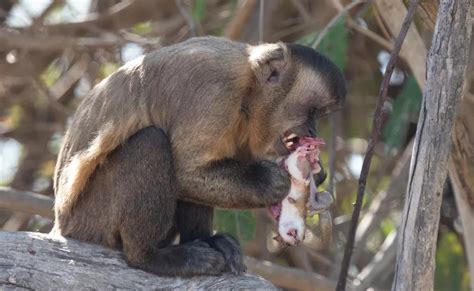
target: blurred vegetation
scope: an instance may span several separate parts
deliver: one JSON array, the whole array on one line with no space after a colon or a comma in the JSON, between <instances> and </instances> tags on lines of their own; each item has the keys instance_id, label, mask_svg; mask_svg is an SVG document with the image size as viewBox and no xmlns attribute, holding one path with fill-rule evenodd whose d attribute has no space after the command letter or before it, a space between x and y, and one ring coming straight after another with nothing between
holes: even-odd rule
<instances>
[{"instance_id":1,"label":"blurred vegetation","mask_svg":"<svg viewBox=\"0 0 474 291\"><path fill-rule=\"evenodd\" d=\"M379 54L388 52L382 43L360 32L348 23L370 31L389 43L393 40L371 2L358 5L345 16L335 3L346 5L351 1L264 1L264 36L258 36L259 6L256 0L249 12L243 9L245 1L201 0L188 1L133 1L126 16L121 15L112 21L96 21L90 26L75 29L65 27L47 28L55 23L84 21L86 14L106 15L122 2L118 0L92 1L84 12L78 12L74 1L47 1L43 8L33 8L38 2L0 0L0 7L8 17L0 16L0 33L4 34L13 32L24 36L22 46L0 41L0 184L52 196L52 177L61 137L76 106L93 86L133 57L191 37L193 24L198 35L212 34L226 37L233 28L239 31L237 40L256 44L260 38L269 42L281 41L302 43L313 47L323 32L320 44L314 48L326 55L340 67L347 79L349 92L345 108L334 115L332 124L328 118L318 123L319 134L329 143L320 155L325 167L333 178L336 203L331 209L334 220L334 238L330 248L323 247L311 234L303 246L283 249L269 242L277 229L265 210L215 210L215 230L234 234L242 243L248 255L311 272L317 272L334 281L338 272L357 186L357 181L371 128L376 96L385 62L380 61ZM363 214L378 213L371 221L365 216L369 224L368 233L363 240L357 241L355 257L350 272L351 279L356 281L362 270L371 263L390 234L395 234L403 204L406 180L397 178L395 169L414 136L422 95L421 90L408 65L410 60L400 59L396 65L402 80L390 85L382 139L377 146L374 161L371 168ZM469 276L461 234L455 226L459 219L456 213L440 223L450 226L440 231L436 261L436 290L469 290ZM51 221L1 210L0 215L0 226L19 225L15 230L32 230L49 231ZM390 289L394 269L394 254L387 251L382 259L390 262L385 270L373 270L378 274L368 284L378 290ZM65 46L60 49L47 46L48 41L59 37L76 39L88 37L97 44L106 39L117 41L114 45ZM430 43L431 33L419 18L416 23L427 48ZM318 233L317 217L307 218L312 234ZM401 183L398 194L383 198L388 189ZM41 36L45 44L31 44L29 38ZM176 7L179 2L191 17L192 22ZM380 200L385 210L376 212L377 204ZM331 155L335 157L333 168L328 165ZM239 23L237 17L242 17L245 21ZM326 181L323 188L330 184Z\"/></svg>"}]
</instances>

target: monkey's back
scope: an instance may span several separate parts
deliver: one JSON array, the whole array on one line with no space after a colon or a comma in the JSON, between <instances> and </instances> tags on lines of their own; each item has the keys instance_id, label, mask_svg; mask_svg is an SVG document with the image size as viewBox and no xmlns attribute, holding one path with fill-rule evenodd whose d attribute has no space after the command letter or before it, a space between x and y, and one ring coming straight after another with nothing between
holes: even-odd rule
<instances>
[{"instance_id":1,"label":"monkey's back","mask_svg":"<svg viewBox=\"0 0 474 291\"><path fill-rule=\"evenodd\" d=\"M68 214L96 167L105 161L107 155L137 131L151 125L157 126L181 140L186 134L186 128L179 124L182 119L198 121L203 112L211 112L213 104L235 98L231 105L237 104L239 96L225 96L227 92L236 92L235 87L247 82L247 45L215 37L193 38L182 43L163 48L128 63L94 87L81 103L64 138L56 167L54 181L56 200L55 205L56 219ZM200 124L205 128L207 124ZM228 99L223 101L222 96Z\"/></svg>"}]
</instances>

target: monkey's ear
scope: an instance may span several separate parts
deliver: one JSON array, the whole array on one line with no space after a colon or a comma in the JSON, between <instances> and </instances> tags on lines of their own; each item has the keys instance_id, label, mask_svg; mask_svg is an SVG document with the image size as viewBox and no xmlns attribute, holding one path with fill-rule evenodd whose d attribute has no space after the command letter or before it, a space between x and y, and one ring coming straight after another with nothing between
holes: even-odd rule
<instances>
[{"instance_id":1,"label":"monkey's ear","mask_svg":"<svg viewBox=\"0 0 474 291\"><path fill-rule=\"evenodd\" d=\"M279 83L289 66L289 54L286 45L282 43L275 44L265 44L254 46L249 48L249 59L250 65L257 79L261 84L268 83Z\"/></svg>"}]
</instances>

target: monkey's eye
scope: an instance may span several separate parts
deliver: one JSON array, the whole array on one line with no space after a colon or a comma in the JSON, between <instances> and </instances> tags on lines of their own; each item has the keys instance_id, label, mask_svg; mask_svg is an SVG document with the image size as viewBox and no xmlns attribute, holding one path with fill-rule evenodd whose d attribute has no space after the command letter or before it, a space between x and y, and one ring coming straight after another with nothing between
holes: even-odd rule
<instances>
[{"instance_id":1,"label":"monkey's eye","mask_svg":"<svg viewBox=\"0 0 474 291\"><path fill-rule=\"evenodd\" d=\"M270 75L268 79L268 82L273 83L277 83L279 80L279 74L277 70L272 70Z\"/></svg>"}]
</instances>

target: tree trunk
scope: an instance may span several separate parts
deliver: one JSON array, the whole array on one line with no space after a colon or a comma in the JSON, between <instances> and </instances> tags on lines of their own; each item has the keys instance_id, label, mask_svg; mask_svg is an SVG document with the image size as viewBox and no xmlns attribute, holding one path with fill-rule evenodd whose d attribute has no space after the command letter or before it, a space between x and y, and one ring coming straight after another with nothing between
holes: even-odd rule
<instances>
[{"instance_id":1,"label":"tree trunk","mask_svg":"<svg viewBox=\"0 0 474 291\"><path fill-rule=\"evenodd\" d=\"M117 289L188 289L276 289L271 283L253 274L247 274L240 276L231 275L185 278L160 277L128 266L122 257L121 252L90 244L60 237L53 237L45 234L26 232L0 232L0 244L2 248L0 255L0 289L67 290L77 290L90 289L94 290Z\"/></svg>"},{"instance_id":2,"label":"tree trunk","mask_svg":"<svg viewBox=\"0 0 474 291\"><path fill-rule=\"evenodd\" d=\"M443 186L447 175L447 167L451 145L451 136L457 108L463 89L464 77L467 63L471 32L471 24L470 17L471 5L470 0L442 0L439 7L436 26L432 44L427 60L427 78L413 152L406 200L401 224L396 267L393 290L433 290L434 264Z\"/></svg>"},{"instance_id":3,"label":"tree trunk","mask_svg":"<svg viewBox=\"0 0 474 291\"><path fill-rule=\"evenodd\" d=\"M463 234L470 272L471 283L471 287L474 291L474 196L474 114L474 95L465 94L458 117L454 127L453 138L453 147L449 164L449 173L457 206L462 224Z\"/></svg>"}]
</instances>

